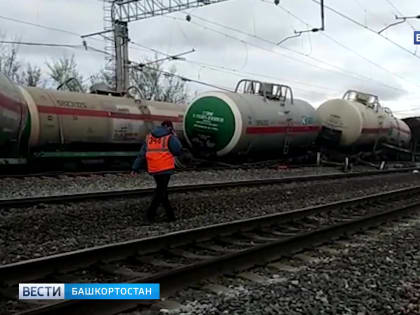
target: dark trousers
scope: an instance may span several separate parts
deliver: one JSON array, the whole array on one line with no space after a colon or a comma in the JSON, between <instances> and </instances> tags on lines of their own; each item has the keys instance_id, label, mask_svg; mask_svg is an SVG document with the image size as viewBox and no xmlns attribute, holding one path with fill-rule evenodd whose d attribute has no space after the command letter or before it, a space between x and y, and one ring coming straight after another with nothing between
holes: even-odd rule
<instances>
[{"instance_id":1,"label":"dark trousers","mask_svg":"<svg viewBox=\"0 0 420 315\"><path fill-rule=\"evenodd\" d=\"M152 220L155 218L157 210L160 204L164 206L168 220L174 220L175 218L174 211L169 202L168 197L167 189L171 174L163 174L161 175L155 175L153 176L156 183L156 187L152 201L147 211L146 215L148 220Z\"/></svg>"}]
</instances>

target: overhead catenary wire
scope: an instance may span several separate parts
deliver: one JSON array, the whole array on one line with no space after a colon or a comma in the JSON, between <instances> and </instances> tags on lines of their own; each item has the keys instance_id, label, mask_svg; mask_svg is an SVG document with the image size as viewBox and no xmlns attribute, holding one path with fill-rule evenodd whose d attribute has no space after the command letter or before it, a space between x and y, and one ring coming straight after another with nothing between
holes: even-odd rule
<instances>
[{"instance_id":1,"label":"overhead catenary wire","mask_svg":"<svg viewBox=\"0 0 420 315\"><path fill-rule=\"evenodd\" d=\"M108 52L98 49L88 45L68 44L46 43L33 42L13 41L1 40L0 43L3 44L26 45L31 46L56 47L59 48L68 48L84 50L88 49L105 55L114 56ZM64 33L75 36L80 37L82 36L80 34L62 29L34 23L16 19L3 16L0 16L1 19L7 20L31 26ZM166 74L164 75L169 75L177 77L186 82L191 82L211 87L228 91L232 91L231 90L215 85L201 81L196 80L187 78L183 76L177 75L162 70L158 70L161 72ZM160 52L160 51L147 47L135 42L131 42L131 44L139 47L145 50L149 50L157 53L166 55L166 57L173 59L173 55ZM104 40L92 38L98 41L104 42ZM152 69L154 68L144 67L147 68Z\"/></svg>"},{"instance_id":2,"label":"overhead catenary wire","mask_svg":"<svg viewBox=\"0 0 420 315\"><path fill-rule=\"evenodd\" d=\"M242 43L246 43L251 46L255 48L263 50L272 54L280 56L287 59L292 60L298 63L305 64L318 69L337 73L344 76L354 78L361 80L361 78L366 81L378 82L380 84L389 88L397 90L404 91L404 90L389 85L370 77L359 74L329 63L323 62L318 59L304 54L299 52L298 53L305 57L306 57L315 61L336 69L336 70L329 69L300 59L295 58L291 56L283 54L247 41L236 37L230 34L227 34L218 30L213 29L206 26L201 25L195 22L191 21L191 23L201 28L214 32L231 39L238 41ZM178 20L182 20L175 17L165 17L168 18ZM284 48L293 52L297 52L290 49ZM276 43L272 42L270 43L273 45Z\"/></svg>"},{"instance_id":3,"label":"overhead catenary wire","mask_svg":"<svg viewBox=\"0 0 420 315\"><path fill-rule=\"evenodd\" d=\"M53 27L46 25L30 22L5 16L1 15L0 14L0 19L1 19L13 22L30 26L48 30L64 33L68 35L74 36L80 38L82 37L82 34L81 34L71 31L59 28ZM103 39L101 39L92 37L90 39L104 43L107 42ZM140 50L135 47L130 47L130 49L138 50ZM93 49L93 46L89 48Z\"/></svg>"},{"instance_id":4,"label":"overhead catenary wire","mask_svg":"<svg viewBox=\"0 0 420 315\"><path fill-rule=\"evenodd\" d=\"M420 57L414 52L413 52L401 45L389 38L381 34L369 27L364 25L356 20L341 12L331 7L332 6L325 5L325 8L329 10L339 16L362 28L371 32L378 36L382 37L384 39L405 52L418 59L420 59ZM321 3L317 0L310 0L315 3L319 4Z\"/></svg>"},{"instance_id":5,"label":"overhead catenary wire","mask_svg":"<svg viewBox=\"0 0 420 315\"><path fill-rule=\"evenodd\" d=\"M9 18L2 16L2 18L8 19L13 21L16 22L27 24L27 25L40 27L53 30L67 33L71 35L77 36L81 36L79 34L56 28L45 26L38 24L27 22L20 20ZM327 63L323 63L331 67L333 67L337 69L341 69L340 68L334 65ZM326 70L331 71L331 70L323 68L320 67L309 63L306 63L312 66ZM255 35L252 37L258 38L261 40L266 40L262 38ZM365 78L365 80L373 80L372 78L366 77ZM134 45L144 48L136 43L131 43ZM100 51L92 47L90 47L90 49L95 50L99 52ZM357 74L355 73L356 76L359 76L364 77L363 75ZM381 84L385 84L379 81L377 82ZM394 87L388 86L389 87L396 89L398 89ZM67 47L67 45L63 45L63 47ZM167 56L171 56L168 53ZM305 57L309 57L306 54ZM318 60L314 59L318 62L320 61ZM285 49L290 50L290 49L285 48ZM232 30L235 28L231 28ZM58 48L59 44L57 44ZM77 46L79 45L75 45L73 46ZM102 53L106 53L108 52L104 52ZM247 44L246 41L245 44Z\"/></svg>"},{"instance_id":6,"label":"overhead catenary wire","mask_svg":"<svg viewBox=\"0 0 420 315\"><path fill-rule=\"evenodd\" d=\"M360 8L364 11L365 19L365 25L367 25L367 15L370 14L375 17L379 20L381 20L382 24L386 26L387 24L387 22L382 18L385 18L375 13L371 12L364 7L359 0L354 0Z\"/></svg>"},{"instance_id":7,"label":"overhead catenary wire","mask_svg":"<svg viewBox=\"0 0 420 315\"><path fill-rule=\"evenodd\" d=\"M110 56L115 56L110 53L85 44L81 45L73 44L42 43L34 42L12 41L3 40L0 43L5 44L25 45L32 46L54 47L59 48L68 48L84 50L91 50L103 54ZM80 38L82 35L75 32L70 31L58 28L30 22L0 15L0 19L2 19L26 25L59 32L78 37ZM176 77L178 77L182 80L186 82L191 82L223 90L232 91L226 88L225 88L205 82L197 80L191 79L162 70L159 70L159 72ZM156 53L163 54L163 53L153 49L144 46L138 43L130 42L130 44L140 47L143 50L147 50L152 51ZM174 55L168 54L165 53L166 57L173 59ZM91 38L97 41L105 42L104 39ZM143 67L151 69L158 71L155 69L151 68L143 66ZM132 49L136 49L136 47L129 47Z\"/></svg>"},{"instance_id":8,"label":"overhead catenary wire","mask_svg":"<svg viewBox=\"0 0 420 315\"><path fill-rule=\"evenodd\" d=\"M395 16L397 19L397 15L404 16L404 14L395 6L391 0L385 0L395 11L398 14ZM404 24L405 21L409 27L414 31L416 31L416 29L413 25L408 19L405 18L401 20ZM417 56L418 47L419 46L415 45L415 49L414 54L416 54Z\"/></svg>"},{"instance_id":9,"label":"overhead catenary wire","mask_svg":"<svg viewBox=\"0 0 420 315\"><path fill-rule=\"evenodd\" d=\"M185 62L198 65L205 68L209 68L214 71L219 71L219 72L235 74L236 76L243 77L246 75L256 76L273 80L280 81L287 81L292 82L295 84L307 86L312 87L323 90L327 90L337 92L341 92L339 91L325 86L307 83L307 82L296 80L288 78L284 78L276 76L272 76L265 74L241 70L236 69L228 67L215 65L198 61L192 60L185 60Z\"/></svg>"},{"instance_id":10,"label":"overhead catenary wire","mask_svg":"<svg viewBox=\"0 0 420 315\"><path fill-rule=\"evenodd\" d=\"M194 15L191 15L199 19L211 24L234 31L247 36L252 37L270 44L275 44L274 42L266 39L260 36L254 35L232 27L224 25L220 23L211 21L207 19ZM348 70L324 61L320 59L300 52L286 47L280 47L293 52L320 63L328 66L333 67L341 71L345 71L356 75L365 77L365 76ZM398 77L403 80L407 80L406 79L386 69L378 64L359 54L355 52L358 56L362 58L372 64L393 75ZM344 45L333 39L329 37L330 39L335 41L335 42L343 47ZM309 26L309 24L304 22L300 19L298 20ZM369 77L366 77L367 80L375 80ZM377 80L376 80L379 84L385 84ZM392 88L399 89L391 86L386 86ZM266 0L261 0L264 2L269 2ZM294 18L298 16L292 15ZM286 11L289 13L291 11ZM271 2L268 3L272 4Z\"/></svg>"},{"instance_id":11,"label":"overhead catenary wire","mask_svg":"<svg viewBox=\"0 0 420 315\"><path fill-rule=\"evenodd\" d=\"M107 52L88 45L68 44L47 43L32 42L14 41L12 41L0 40L0 44L24 45L31 46L55 47L58 48L69 48L83 50L91 50L95 52L108 55L113 55Z\"/></svg>"},{"instance_id":12,"label":"overhead catenary wire","mask_svg":"<svg viewBox=\"0 0 420 315\"><path fill-rule=\"evenodd\" d=\"M336 44L348 51L354 54L365 61L374 66L400 79L406 82L417 86L420 87L420 84L412 82L411 82L405 78L400 75L389 70L376 62L375 62L364 56L357 51L353 49L342 43L333 37L326 31L325 31L321 33L320 32L321 36L325 37ZM286 13L290 15L302 23L307 23L289 10L285 8L280 5L276 6ZM260 1L267 2L266 0L262 0Z\"/></svg>"},{"instance_id":13,"label":"overhead catenary wire","mask_svg":"<svg viewBox=\"0 0 420 315\"><path fill-rule=\"evenodd\" d=\"M250 75L262 77L270 79L278 80L281 78L277 76L270 76L270 75L253 72L245 71L233 68L217 65L206 63L199 61L193 60L186 58L184 58L179 61L192 64L197 65L204 68L212 68L211 70L215 71L219 71L225 73L235 73L239 76ZM336 92L341 92L330 88L331 87L320 86L322 85L311 84L306 82L293 79L287 78L288 81L293 82L297 84L304 85L317 88L324 90L328 90ZM171 58L171 55L167 53L154 48L149 47L144 45L139 44L141 48L147 49L156 53L157 54L165 56L168 58Z\"/></svg>"},{"instance_id":14,"label":"overhead catenary wire","mask_svg":"<svg viewBox=\"0 0 420 315\"><path fill-rule=\"evenodd\" d=\"M192 79L166 71L146 66L152 62L144 64L136 63L136 67L140 69L143 68L149 69L154 71L163 73L163 74L172 76L177 77L182 80L186 82L191 82L211 87L227 91L232 92L232 90L209 83L202 81ZM0 43L8 44L25 45L35 46L56 47L62 47L66 48L83 49L83 50L87 47L82 45L66 44L42 43L30 42L8 41L0 41ZM103 54L109 55L109 53L104 51L98 50L94 48L87 46L88 48L93 49L97 52ZM168 55L168 57L174 60L178 60L177 56L172 55ZM85 80L90 79L89 77ZM162 61L158 60L157 62ZM181 60L183 59L178 59Z\"/></svg>"},{"instance_id":15,"label":"overhead catenary wire","mask_svg":"<svg viewBox=\"0 0 420 315\"><path fill-rule=\"evenodd\" d=\"M385 0L395 11L398 14L402 16L404 16L404 14L389 0ZM416 31L416 29L412 24L410 21L406 20L406 22L413 31Z\"/></svg>"},{"instance_id":16,"label":"overhead catenary wire","mask_svg":"<svg viewBox=\"0 0 420 315\"><path fill-rule=\"evenodd\" d=\"M176 77L185 82L190 82L210 87L222 90L229 92L234 92L233 90L223 87L206 82L198 80L193 79L183 76L167 71L158 69L144 65L140 64L137 64L132 67L136 68L141 71L143 69L147 69L149 70L158 72L168 76Z\"/></svg>"},{"instance_id":17,"label":"overhead catenary wire","mask_svg":"<svg viewBox=\"0 0 420 315\"><path fill-rule=\"evenodd\" d=\"M79 37L81 36L80 34L62 29L25 21L12 18L4 16L0 16L0 18L11 21L28 25L56 31ZM356 76L364 77L365 80L370 80L375 81L375 79L349 71L335 65L328 63L322 61L317 58L311 57L297 51L283 47L281 48L300 54L313 60L317 62L322 63L328 66L336 69L340 71L347 71L341 74L349 76L348 73L352 73L354 78ZM254 37L260 40L268 42L272 45L274 43L256 35L248 34L245 32L241 32L245 35ZM331 70L317 66L313 64L302 61L299 61L309 65L313 67L316 67L323 70L332 71ZM131 42L132 45L138 46L144 49L141 45L137 43ZM100 50L93 47L88 47L94 51L101 52ZM238 31L238 30L230 27L231 30ZM283 56L290 59L290 56L282 55ZM391 86L386 87L397 89L399 89ZM104 42L104 40L97 39L93 38L93 39L98 40ZM111 56L113 55L106 52L103 52ZM47 44L43 46L51 46L55 46ZM379 80L378 83L383 84ZM135 46L130 48L135 49ZM204 17L200 19L205 20ZM221 23L218 25L222 27ZM296 58L292 60L297 61ZM248 44L245 41L244 44ZM55 47L59 47L58 45ZM307 23L304 24L308 25Z\"/></svg>"},{"instance_id":18,"label":"overhead catenary wire","mask_svg":"<svg viewBox=\"0 0 420 315\"><path fill-rule=\"evenodd\" d=\"M354 72L324 61L312 56L307 55L301 52L285 47L279 47L282 49L295 53L319 63L335 69L335 70L330 69L299 59L283 54L276 52L258 45L236 37L232 35L204 26L193 21L188 22L191 23L199 27L219 34L226 37L240 42L245 43L256 48L261 49L270 53L279 55L285 58L292 60L296 62L305 64L319 69L328 71L332 71L345 76L367 81L377 82L377 83L392 89L402 91L406 90L389 85L378 80L365 75ZM226 25L226 28L231 30L236 31L244 35L252 37L268 43L271 45L276 45L276 43L256 35L250 34ZM172 16L168 16L167 18L178 20L182 19ZM219 27L223 27L225 25L215 22L213 23ZM203 22L205 19L208 23L212 24L212 22L206 19L202 18Z\"/></svg>"},{"instance_id":19,"label":"overhead catenary wire","mask_svg":"<svg viewBox=\"0 0 420 315\"><path fill-rule=\"evenodd\" d=\"M58 31L56 32L66 33L66 34L80 37L80 34L78 34L74 32L66 30L48 26L40 24L34 23L5 16L0 15L0 19L1 19L27 25L45 29L47 30Z\"/></svg>"}]
</instances>

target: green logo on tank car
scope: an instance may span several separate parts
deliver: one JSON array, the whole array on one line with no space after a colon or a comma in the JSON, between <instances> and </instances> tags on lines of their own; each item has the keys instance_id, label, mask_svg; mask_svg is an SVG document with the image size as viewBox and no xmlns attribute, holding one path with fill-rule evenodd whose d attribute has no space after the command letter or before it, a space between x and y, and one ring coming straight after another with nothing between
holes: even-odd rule
<instances>
[{"instance_id":1,"label":"green logo on tank car","mask_svg":"<svg viewBox=\"0 0 420 315\"><path fill-rule=\"evenodd\" d=\"M217 151L223 149L232 139L235 129L235 121L233 113L228 104L217 97L209 96L207 97L200 98L193 103L188 110L185 116L185 123L186 135L193 144L198 146Z\"/></svg>"}]
</instances>

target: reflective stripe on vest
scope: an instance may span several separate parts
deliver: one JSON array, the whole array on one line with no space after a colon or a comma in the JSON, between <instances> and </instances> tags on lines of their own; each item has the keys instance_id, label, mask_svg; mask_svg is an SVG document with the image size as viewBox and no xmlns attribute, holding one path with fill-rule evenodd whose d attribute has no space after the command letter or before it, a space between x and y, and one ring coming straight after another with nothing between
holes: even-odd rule
<instances>
[{"instance_id":1,"label":"reflective stripe on vest","mask_svg":"<svg viewBox=\"0 0 420 315\"><path fill-rule=\"evenodd\" d=\"M148 173L155 173L175 169L175 159L170 151L168 146L171 135L168 135L164 137L157 138L149 134L146 138L147 149L146 152L146 156L148 168Z\"/></svg>"}]
</instances>

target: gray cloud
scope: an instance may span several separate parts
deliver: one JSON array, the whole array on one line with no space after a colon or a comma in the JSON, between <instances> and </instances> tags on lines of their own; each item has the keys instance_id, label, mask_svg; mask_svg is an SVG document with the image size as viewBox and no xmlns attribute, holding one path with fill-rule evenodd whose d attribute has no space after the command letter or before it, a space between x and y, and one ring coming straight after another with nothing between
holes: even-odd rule
<instances>
[{"instance_id":1,"label":"gray cloud","mask_svg":"<svg viewBox=\"0 0 420 315\"><path fill-rule=\"evenodd\" d=\"M254 37L258 36L275 42L293 34L294 30L304 30L307 26L274 5L257 0L232 0L217 5L187 11L192 15L192 24L184 20L187 12L171 14L179 20L168 17L158 17L129 24L130 39L134 42L172 54L194 49L198 50L185 58L236 70L232 73L216 71L186 62L174 62L180 74L225 87L233 87L241 77L254 77L261 80L281 82L292 86L296 96L307 100L316 106L327 98L340 97L348 89L358 89L378 95L385 105L392 107L395 111L419 104L417 90L420 84L420 75L415 69L419 68L420 59L405 52L378 36L326 10L326 34L381 66L373 65L362 58L338 45L320 33L305 34L284 43L281 49ZM0 2L1 14L14 18L64 29L80 35L102 30L103 24L102 1L66 0L45 1L39 0L26 1L4 0ZM363 1L334 1L328 4L374 30L378 30L393 22L396 11L384 0ZM98 71L104 64L104 55L80 50L33 47L20 47L21 57L26 61L36 63L45 68L44 62L65 54L75 54L82 71L85 75ZM10 36L17 36L24 41L82 44L79 37L64 33L46 30L0 19L0 29ZM319 6L310 0L295 1L285 0L279 4L313 27L320 26ZM413 52L413 31L407 23L384 31L384 35ZM415 1L392 1L402 14L411 15L419 14ZM129 58L137 61L146 57L153 60L155 54L132 45ZM237 29L256 36L248 36L204 21L196 16ZM103 50L103 42L89 38L88 44ZM204 91L209 89L191 83L190 90ZM412 19L411 24L420 30L420 23ZM326 63L338 66L343 70L334 69ZM325 63L319 63L310 58L320 59ZM235 36L242 41L234 40L228 36ZM296 50L297 54L286 49ZM224 36L216 31L228 34ZM368 76L371 80L361 78ZM350 72L357 73L356 77Z\"/></svg>"}]
</instances>

